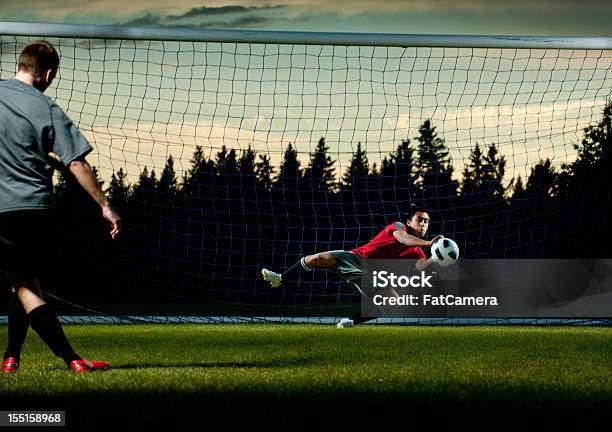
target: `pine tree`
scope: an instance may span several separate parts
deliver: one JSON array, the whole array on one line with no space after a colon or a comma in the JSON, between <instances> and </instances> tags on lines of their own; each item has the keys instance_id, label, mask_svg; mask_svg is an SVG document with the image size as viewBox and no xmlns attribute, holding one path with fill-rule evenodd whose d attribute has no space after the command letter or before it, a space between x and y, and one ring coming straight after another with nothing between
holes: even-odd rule
<instances>
[{"instance_id":1,"label":"pine tree","mask_svg":"<svg viewBox=\"0 0 612 432\"><path fill-rule=\"evenodd\" d=\"M237 166L239 175L238 178L239 183L234 191L227 197L231 200L236 195L240 196L240 201L230 201L230 206L234 215L239 214L243 214L245 218L249 215L257 216L259 211L257 204L258 200L256 165L256 151L249 145L247 149L242 150Z\"/></svg>"},{"instance_id":2,"label":"pine tree","mask_svg":"<svg viewBox=\"0 0 612 432\"><path fill-rule=\"evenodd\" d=\"M411 146L411 143L409 139L404 139L401 143L397 148L392 160L397 166L397 172L407 176L411 176L414 162L413 158L414 156L414 150Z\"/></svg>"},{"instance_id":3,"label":"pine tree","mask_svg":"<svg viewBox=\"0 0 612 432\"><path fill-rule=\"evenodd\" d=\"M463 178L461 188L463 196L470 196L481 190L484 178L484 164L482 152L478 143L476 143L474 148L471 151L469 157L469 161L466 165L463 172Z\"/></svg>"},{"instance_id":4,"label":"pine tree","mask_svg":"<svg viewBox=\"0 0 612 432\"><path fill-rule=\"evenodd\" d=\"M462 196L469 202L488 203L503 199L504 195L503 179L506 161L504 156L500 156L496 146L492 143L488 148L487 154L483 154L478 143L475 146L471 151L469 157L469 161L464 168L461 189Z\"/></svg>"},{"instance_id":5,"label":"pine tree","mask_svg":"<svg viewBox=\"0 0 612 432\"><path fill-rule=\"evenodd\" d=\"M555 189L555 182L557 174L549 158L545 160L540 160L536 165L532 167L525 189L526 197L532 200L548 200L553 196Z\"/></svg>"},{"instance_id":6,"label":"pine tree","mask_svg":"<svg viewBox=\"0 0 612 432\"><path fill-rule=\"evenodd\" d=\"M196 145L192 158L190 161L190 169L184 174L183 179L183 185L193 181L196 174L201 165L206 161L204 156L203 149L200 145Z\"/></svg>"},{"instance_id":7,"label":"pine tree","mask_svg":"<svg viewBox=\"0 0 612 432\"><path fill-rule=\"evenodd\" d=\"M157 190L162 193L170 196L175 195L179 187L176 173L174 169L174 161L171 155L167 160L157 185Z\"/></svg>"},{"instance_id":8,"label":"pine tree","mask_svg":"<svg viewBox=\"0 0 612 432\"><path fill-rule=\"evenodd\" d=\"M300 216L304 213L300 209L300 205L303 195L304 183L302 179L303 170L301 169L296 148L290 142L285 149L283 156L283 160L279 170L279 173L272 186L272 195L275 202L274 210L275 214L275 218L283 227L294 227L303 224Z\"/></svg>"},{"instance_id":9,"label":"pine tree","mask_svg":"<svg viewBox=\"0 0 612 432\"><path fill-rule=\"evenodd\" d=\"M404 139L398 146L395 152L384 158L382 164L381 175L389 181L387 182L392 184L394 188L400 188L407 189L410 193L415 185L414 160L414 149L411 147L409 139Z\"/></svg>"},{"instance_id":10,"label":"pine tree","mask_svg":"<svg viewBox=\"0 0 612 432\"><path fill-rule=\"evenodd\" d=\"M594 257L601 257L610 255L607 246L612 240L612 230L609 223L609 216L612 212L612 183L611 179L612 167L612 102L608 102L603 111L601 121L585 128L582 140L575 148L578 152L576 161L564 166L559 178L556 198L560 201L566 229L557 237L568 240L564 248L562 244L558 255L562 255L563 250L584 250L583 256ZM582 225L589 226L589 230L579 229L574 221L580 221Z\"/></svg>"},{"instance_id":11,"label":"pine tree","mask_svg":"<svg viewBox=\"0 0 612 432\"><path fill-rule=\"evenodd\" d=\"M215 167L218 174L228 176L233 176L239 174L238 165L236 152L233 148L228 151L225 145L223 145L220 151L216 155Z\"/></svg>"},{"instance_id":12,"label":"pine tree","mask_svg":"<svg viewBox=\"0 0 612 432\"><path fill-rule=\"evenodd\" d=\"M275 170L274 166L271 163L269 155L259 155L259 162L256 163L255 169L257 181L259 186L268 191L272 189L272 178L274 174Z\"/></svg>"},{"instance_id":13,"label":"pine tree","mask_svg":"<svg viewBox=\"0 0 612 432\"><path fill-rule=\"evenodd\" d=\"M374 162L371 168L370 176L373 177L378 177L380 174L380 172L376 163L377 162Z\"/></svg>"},{"instance_id":14,"label":"pine tree","mask_svg":"<svg viewBox=\"0 0 612 432\"><path fill-rule=\"evenodd\" d=\"M392 167L392 163L393 157L391 154L390 157L385 156L381 162L380 175L383 176L392 176L393 171Z\"/></svg>"},{"instance_id":15,"label":"pine tree","mask_svg":"<svg viewBox=\"0 0 612 432\"><path fill-rule=\"evenodd\" d=\"M452 205L451 201L455 196L457 191L458 185L457 181L452 179L453 168L449 151L445 144L444 140L437 135L436 128L432 126L430 121L426 120L419 129L420 134L417 138L419 145L417 151L417 159L416 164L418 175L417 185L420 190L420 194L426 203L430 203L433 208L440 209L444 208L449 209Z\"/></svg>"},{"instance_id":16,"label":"pine tree","mask_svg":"<svg viewBox=\"0 0 612 432\"><path fill-rule=\"evenodd\" d=\"M612 165L612 102L609 102L604 109L602 119L598 124L589 126L584 129L584 135L580 145L575 145L575 149L578 150L578 156L576 161L572 166L573 170L577 170L584 166L589 167L599 164L603 167L608 168Z\"/></svg>"},{"instance_id":17,"label":"pine tree","mask_svg":"<svg viewBox=\"0 0 612 432\"><path fill-rule=\"evenodd\" d=\"M152 169L150 175L147 167L145 166L142 171L137 182L133 187L130 196L130 202L134 201L141 204L150 204L155 196L157 187L157 181L155 171Z\"/></svg>"},{"instance_id":18,"label":"pine tree","mask_svg":"<svg viewBox=\"0 0 612 432\"><path fill-rule=\"evenodd\" d=\"M526 194L522 179L520 175L519 175L516 180L516 181L513 180L511 184L513 193L512 194L512 199L518 201L526 198Z\"/></svg>"},{"instance_id":19,"label":"pine tree","mask_svg":"<svg viewBox=\"0 0 612 432\"><path fill-rule=\"evenodd\" d=\"M487 190L493 200L500 200L504 198L505 193L505 189L503 185L503 179L505 172L506 161L505 156L501 155L500 154L495 144L491 144L488 149L487 153L484 157L484 178Z\"/></svg>"},{"instance_id":20,"label":"pine tree","mask_svg":"<svg viewBox=\"0 0 612 432\"><path fill-rule=\"evenodd\" d=\"M451 173L453 170L449 151L446 147L443 139L437 136L436 128L432 126L430 120L426 120L419 129L420 134L417 138L419 145L417 153L418 158L416 163L420 177L420 183L422 186L437 182L435 176L444 173Z\"/></svg>"},{"instance_id":21,"label":"pine tree","mask_svg":"<svg viewBox=\"0 0 612 432\"><path fill-rule=\"evenodd\" d=\"M588 126L584 130L584 135L580 144L573 146L578 152L576 160L572 163L563 166L564 171L569 178L566 177L564 182L567 189L571 190L599 188L609 184L609 177L612 170L612 103L608 103L603 111L603 118L598 124ZM564 193L572 193L566 190Z\"/></svg>"},{"instance_id":22,"label":"pine tree","mask_svg":"<svg viewBox=\"0 0 612 432\"><path fill-rule=\"evenodd\" d=\"M255 177L256 153L249 144L247 149L243 151L241 156L238 162L238 167L239 171L242 176Z\"/></svg>"},{"instance_id":23,"label":"pine tree","mask_svg":"<svg viewBox=\"0 0 612 432\"><path fill-rule=\"evenodd\" d=\"M369 172L369 167L367 155L360 142L359 141L350 163L345 172L342 179L345 187L348 190L364 190L366 185L367 179Z\"/></svg>"},{"instance_id":24,"label":"pine tree","mask_svg":"<svg viewBox=\"0 0 612 432\"><path fill-rule=\"evenodd\" d=\"M400 216L408 210L413 200L415 188L416 174L414 168L414 151L409 139L404 139L393 152L383 158L378 178L371 176L372 184L379 190L372 193L370 201L382 201L380 211L384 214L390 214Z\"/></svg>"},{"instance_id":25,"label":"pine tree","mask_svg":"<svg viewBox=\"0 0 612 432\"><path fill-rule=\"evenodd\" d=\"M205 158L202 147L198 145L195 150L190 163L190 167L183 177L183 187L188 197L200 199L205 197L209 198L212 192L210 188L216 173L216 168L214 162Z\"/></svg>"},{"instance_id":26,"label":"pine tree","mask_svg":"<svg viewBox=\"0 0 612 432\"><path fill-rule=\"evenodd\" d=\"M127 176L122 167L115 173L114 171L111 176L111 180L108 188L106 192L112 205L119 210L126 208L129 197L129 186L127 182Z\"/></svg>"},{"instance_id":27,"label":"pine tree","mask_svg":"<svg viewBox=\"0 0 612 432\"><path fill-rule=\"evenodd\" d=\"M304 173L304 179L311 184L310 185L313 191L322 192L326 193L331 192L335 189L335 170L334 166L335 162L328 154L330 148L326 145L325 138L322 137L319 141L314 151L311 155L310 162Z\"/></svg>"},{"instance_id":28,"label":"pine tree","mask_svg":"<svg viewBox=\"0 0 612 432\"><path fill-rule=\"evenodd\" d=\"M292 143L289 143L285 150L279 174L274 184L273 188L280 190L285 190L297 192L300 181L302 175L302 171L300 167L301 163L298 159L298 154Z\"/></svg>"}]
</instances>

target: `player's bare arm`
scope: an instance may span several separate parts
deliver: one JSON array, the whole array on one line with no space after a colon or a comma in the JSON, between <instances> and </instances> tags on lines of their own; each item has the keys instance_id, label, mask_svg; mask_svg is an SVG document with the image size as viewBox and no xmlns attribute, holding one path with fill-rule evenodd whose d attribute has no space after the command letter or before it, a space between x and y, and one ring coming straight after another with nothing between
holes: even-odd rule
<instances>
[{"instance_id":1,"label":"player's bare arm","mask_svg":"<svg viewBox=\"0 0 612 432\"><path fill-rule=\"evenodd\" d=\"M85 159L78 159L70 163L68 167L78 182L102 209L102 217L111 224L111 230L110 234L113 239L117 238L121 230L121 220L119 216L111 206L103 192L98 184L97 180L92 168Z\"/></svg>"},{"instance_id":2,"label":"player's bare arm","mask_svg":"<svg viewBox=\"0 0 612 432\"><path fill-rule=\"evenodd\" d=\"M430 267L433 263L433 261L430 257L429 259L424 259L418 260L415 266L417 271L423 271Z\"/></svg>"},{"instance_id":3,"label":"player's bare arm","mask_svg":"<svg viewBox=\"0 0 612 432\"><path fill-rule=\"evenodd\" d=\"M412 235L400 230L393 231L393 235L397 240L397 241L407 246L414 247L430 247L437 241L444 237L440 234L430 241L420 239Z\"/></svg>"}]
</instances>

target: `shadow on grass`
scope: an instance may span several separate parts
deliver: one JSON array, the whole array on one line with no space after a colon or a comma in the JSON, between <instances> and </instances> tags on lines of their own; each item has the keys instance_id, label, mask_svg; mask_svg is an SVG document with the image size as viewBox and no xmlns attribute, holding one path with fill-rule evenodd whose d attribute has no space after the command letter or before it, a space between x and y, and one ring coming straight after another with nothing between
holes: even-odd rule
<instances>
[{"instance_id":1,"label":"shadow on grass","mask_svg":"<svg viewBox=\"0 0 612 432\"><path fill-rule=\"evenodd\" d=\"M165 369L195 369L199 368L203 369L222 368L231 369L254 368L278 368L293 367L308 364L307 362L288 362L284 361L282 362L194 362L172 363L172 364L157 362L159 363L134 363L122 364L117 366L113 366L111 370L122 370L145 369L156 369L160 368Z\"/></svg>"}]
</instances>

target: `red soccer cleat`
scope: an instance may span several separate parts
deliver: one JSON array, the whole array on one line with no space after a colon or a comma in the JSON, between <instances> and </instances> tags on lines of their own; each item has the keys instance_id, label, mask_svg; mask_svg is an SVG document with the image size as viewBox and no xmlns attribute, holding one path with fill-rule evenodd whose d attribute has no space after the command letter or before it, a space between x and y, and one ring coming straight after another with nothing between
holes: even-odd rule
<instances>
[{"instance_id":1,"label":"red soccer cleat","mask_svg":"<svg viewBox=\"0 0 612 432\"><path fill-rule=\"evenodd\" d=\"M2 371L7 372L15 372L18 370L19 366L18 362L17 362L16 358L12 357L8 357L2 362L1 367Z\"/></svg>"},{"instance_id":2,"label":"red soccer cleat","mask_svg":"<svg viewBox=\"0 0 612 432\"><path fill-rule=\"evenodd\" d=\"M70 363L70 369L73 371L78 373L83 372L88 372L98 370L106 370L110 369L110 365L108 362L100 361L79 360L75 360Z\"/></svg>"}]
</instances>

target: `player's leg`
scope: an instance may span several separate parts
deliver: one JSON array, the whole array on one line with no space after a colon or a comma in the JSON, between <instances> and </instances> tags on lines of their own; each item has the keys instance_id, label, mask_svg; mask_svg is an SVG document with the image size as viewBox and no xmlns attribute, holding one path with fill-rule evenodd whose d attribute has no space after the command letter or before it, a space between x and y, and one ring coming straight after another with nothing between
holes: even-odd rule
<instances>
[{"instance_id":1,"label":"player's leg","mask_svg":"<svg viewBox=\"0 0 612 432\"><path fill-rule=\"evenodd\" d=\"M399 298L399 294L391 288L383 289L385 290L375 289L369 282L369 274L367 262L352 252L333 252L337 263L337 267L345 281L363 296L370 297L375 294L381 294L387 297L394 297ZM337 324L337 328L350 328L363 323L376 319L377 318L358 315L341 319ZM381 313L384 314L385 310L379 307Z\"/></svg>"},{"instance_id":2,"label":"player's leg","mask_svg":"<svg viewBox=\"0 0 612 432\"><path fill-rule=\"evenodd\" d=\"M1 369L6 372L13 372L17 370L19 366L21 350L25 341L29 325L29 318L24 309L15 291L11 288L9 293L8 312L8 343L3 358Z\"/></svg>"},{"instance_id":3,"label":"player's leg","mask_svg":"<svg viewBox=\"0 0 612 432\"><path fill-rule=\"evenodd\" d=\"M330 268L337 269L337 264L336 257L339 251L326 251L328 252L323 252L312 255L308 255L302 259L305 265L310 268ZM345 252L344 250L340 252Z\"/></svg>"},{"instance_id":4,"label":"player's leg","mask_svg":"<svg viewBox=\"0 0 612 432\"><path fill-rule=\"evenodd\" d=\"M62 327L53 308L44 301L37 277L14 283L15 290L24 310L28 317L32 328L50 348L55 355L63 359L67 366L73 370L79 372L83 372L95 369L108 369L109 365L105 362L90 362L82 359L74 350L64 334Z\"/></svg>"},{"instance_id":5,"label":"player's leg","mask_svg":"<svg viewBox=\"0 0 612 432\"><path fill-rule=\"evenodd\" d=\"M364 317L360 315L358 316L354 316L350 318L344 318L337 323L337 328L349 328L375 319L377 318L371 317ZM392 297L399 298L399 294L391 288L386 289L377 291L377 294L381 294L385 297ZM384 306L380 311L385 312Z\"/></svg>"},{"instance_id":6,"label":"player's leg","mask_svg":"<svg viewBox=\"0 0 612 432\"><path fill-rule=\"evenodd\" d=\"M285 270L282 274L276 273L264 268L262 271L262 275L265 280L271 283L272 287L277 287L286 281L292 281L297 279L301 276L307 275L315 268L336 268L336 260L334 254L335 251L327 251L303 257Z\"/></svg>"},{"instance_id":7,"label":"player's leg","mask_svg":"<svg viewBox=\"0 0 612 432\"><path fill-rule=\"evenodd\" d=\"M18 370L21 352L27 333L29 325L29 318L12 286L15 280L31 270L28 264L38 261L20 246L24 231L33 231L42 224L30 224L29 220L20 213L0 213L0 289L8 290L8 343L2 359L1 370L5 372L13 372Z\"/></svg>"},{"instance_id":8,"label":"player's leg","mask_svg":"<svg viewBox=\"0 0 612 432\"><path fill-rule=\"evenodd\" d=\"M30 315L31 312L39 307L46 305L46 303L42 297L42 294L39 283L37 278L30 278L25 280L16 282L14 284L13 289L17 294L18 299L22 305L26 315Z\"/></svg>"},{"instance_id":9,"label":"player's leg","mask_svg":"<svg viewBox=\"0 0 612 432\"><path fill-rule=\"evenodd\" d=\"M357 292L364 296L365 294L362 285L363 276L368 274L367 266L367 262L352 252L344 251L332 251L332 255L334 256L336 263L336 268L340 273L343 280ZM371 318L363 318L360 316L342 318L337 324L337 328L349 328L366 321Z\"/></svg>"},{"instance_id":10,"label":"player's leg","mask_svg":"<svg viewBox=\"0 0 612 432\"><path fill-rule=\"evenodd\" d=\"M38 280L33 278L15 283L15 289L25 312L29 318L32 328L50 348L56 356L61 357L68 366L75 360L80 360L80 357L75 353L67 339L53 309L43 300Z\"/></svg>"}]
</instances>

